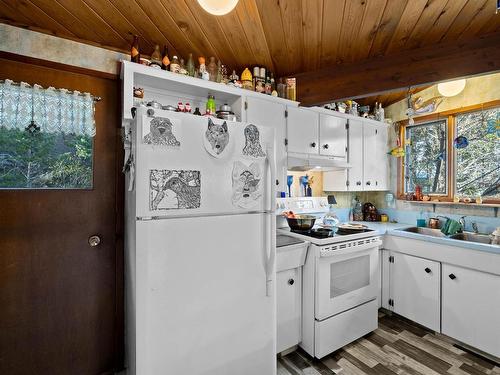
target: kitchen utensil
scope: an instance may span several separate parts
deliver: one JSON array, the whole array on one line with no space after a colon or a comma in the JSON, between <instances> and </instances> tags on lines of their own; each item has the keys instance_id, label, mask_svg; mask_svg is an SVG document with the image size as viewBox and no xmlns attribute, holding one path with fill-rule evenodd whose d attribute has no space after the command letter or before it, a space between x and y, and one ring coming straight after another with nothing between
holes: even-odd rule
<instances>
[{"instance_id":1,"label":"kitchen utensil","mask_svg":"<svg viewBox=\"0 0 500 375\"><path fill-rule=\"evenodd\" d=\"M295 231L308 231L314 226L316 219L316 217L311 215L295 215L295 217L293 218L288 218L287 216L287 222L290 228Z\"/></svg>"},{"instance_id":2,"label":"kitchen utensil","mask_svg":"<svg viewBox=\"0 0 500 375\"><path fill-rule=\"evenodd\" d=\"M438 218L429 218L428 227L434 229L439 229L440 225L440 222Z\"/></svg>"},{"instance_id":3,"label":"kitchen utensil","mask_svg":"<svg viewBox=\"0 0 500 375\"><path fill-rule=\"evenodd\" d=\"M158 102L154 100L151 101L147 103L147 106L150 107L157 109L162 109L162 107L161 103Z\"/></svg>"},{"instance_id":4,"label":"kitchen utensil","mask_svg":"<svg viewBox=\"0 0 500 375\"><path fill-rule=\"evenodd\" d=\"M293 183L293 175L287 175L287 180L288 192L288 196L291 197L291 187Z\"/></svg>"},{"instance_id":5,"label":"kitchen utensil","mask_svg":"<svg viewBox=\"0 0 500 375\"><path fill-rule=\"evenodd\" d=\"M338 228L337 233L340 234L353 234L363 232L367 230L367 226L363 225L364 224L348 223L342 223L344 224L340 224L336 227Z\"/></svg>"},{"instance_id":6,"label":"kitchen utensil","mask_svg":"<svg viewBox=\"0 0 500 375\"><path fill-rule=\"evenodd\" d=\"M424 219L417 219L416 222L417 227L426 227L426 220Z\"/></svg>"},{"instance_id":7,"label":"kitchen utensil","mask_svg":"<svg viewBox=\"0 0 500 375\"><path fill-rule=\"evenodd\" d=\"M165 105L167 106L162 106L162 108L163 110L174 111L174 112L178 110L177 109L175 106L169 105Z\"/></svg>"},{"instance_id":8,"label":"kitchen utensil","mask_svg":"<svg viewBox=\"0 0 500 375\"><path fill-rule=\"evenodd\" d=\"M226 103L222 105L221 104L219 111L224 112L228 112L232 113L232 109L231 106Z\"/></svg>"},{"instance_id":9,"label":"kitchen utensil","mask_svg":"<svg viewBox=\"0 0 500 375\"><path fill-rule=\"evenodd\" d=\"M216 111L218 112L216 114L217 118L226 120L231 121L237 121L237 118L235 114L231 112Z\"/></svg>"}]
</instances>

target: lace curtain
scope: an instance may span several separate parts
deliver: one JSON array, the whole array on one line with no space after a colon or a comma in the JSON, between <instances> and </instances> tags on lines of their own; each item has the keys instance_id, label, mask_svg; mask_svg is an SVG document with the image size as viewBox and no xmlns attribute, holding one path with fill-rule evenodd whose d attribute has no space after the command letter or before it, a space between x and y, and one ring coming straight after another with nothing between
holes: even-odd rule
<instances>
[{"instance_id":1,"label":"lace curtain","mask_svg":"<svg viewBox=\"0 0 500 375\"><path fill-rule=\"evenodd\" d=\"M95 136L94 105L94 98L88 93L81 93L77 91L69 91L65 89L56 89L52 87L45 89L38 85L31 86L23 82L16 84L10 80L0 81L0 127L24 130L34 123L38 131L53 133L60 132L91 136Z\"/></svg>"}]
</instances>

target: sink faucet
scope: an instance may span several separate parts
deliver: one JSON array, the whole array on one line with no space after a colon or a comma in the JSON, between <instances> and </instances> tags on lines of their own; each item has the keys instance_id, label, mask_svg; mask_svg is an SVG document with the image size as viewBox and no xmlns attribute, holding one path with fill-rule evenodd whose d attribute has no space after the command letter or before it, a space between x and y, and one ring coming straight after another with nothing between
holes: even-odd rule
<instances>
[{"instance_id":1,"label":"sink faucet","mask_svg":"<svg viewBox=\"0 0 500 375\"><path fill-rule=\"evenodd\" d=\"M465 231L465 223L466 225L465 218L468 216L462 216L459 220L459 222L462 228L462 231Z\"/></svg>"},{"instance_id":2,"label":"sink faucet","mask_svg":"<svg viewBox=\"0 0 500 375\"><path fill-rule=\"evenodd\" d=\"M473 222L472 224L472 228L474 232L474 233L478 234L479 232L478 227L476 222Z\"/></svg>"}]
</instances>

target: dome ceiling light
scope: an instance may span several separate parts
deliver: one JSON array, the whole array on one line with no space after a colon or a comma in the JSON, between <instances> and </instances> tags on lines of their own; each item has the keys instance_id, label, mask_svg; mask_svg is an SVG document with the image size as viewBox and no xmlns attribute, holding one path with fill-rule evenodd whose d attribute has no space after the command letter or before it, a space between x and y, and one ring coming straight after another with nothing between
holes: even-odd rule
<instances>
[{"instance_id":1,"label":"dome ceiling light","mask_svg":"<svg viewBox=\"0 0 500 375\"><path fill-rule=\"evenodd\" d=\"M221 16L227 14L233 10L237 4L239 0L197 0L200 5L203 9L209 13L217 16Z\"/></svg>"},{"instance_id":2,"label":"dome ceiling light","mask_svg":"<svg viewBox=\"0 0 500 375\"><path fill-rule=\"evenodd\" d=\"M464 89L466 84L466 80L464 79L461 79L452 81L437 84L438 92L443 96L448 97L452 97L457 95L461 93Z\"/></svg>"}]
</instances>

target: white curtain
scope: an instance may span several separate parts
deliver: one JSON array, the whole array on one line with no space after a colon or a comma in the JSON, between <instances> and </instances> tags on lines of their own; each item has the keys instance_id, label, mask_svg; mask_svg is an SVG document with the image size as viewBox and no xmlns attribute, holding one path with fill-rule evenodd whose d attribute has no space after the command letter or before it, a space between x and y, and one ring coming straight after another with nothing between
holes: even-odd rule
<instances>
[{"instance_id":1,"label":"white curtain","mask_svg":"<svg viewBox=\"0 0 500 375\"><path fill-rule=\"evenodd\" d=\"M45 89L38 85L31 86L23 82L17 85L10 80L0 81L0 127L24 130L34 121L36 126L43 132L60 132L91 136L95 136L94 103L93 97L88 93L81 94L77 91L69 91L65 89L56 89L52 87Z\"/></svg>"}]
</instances>

